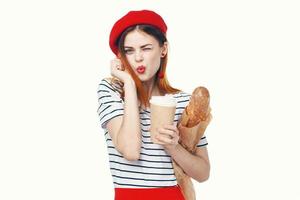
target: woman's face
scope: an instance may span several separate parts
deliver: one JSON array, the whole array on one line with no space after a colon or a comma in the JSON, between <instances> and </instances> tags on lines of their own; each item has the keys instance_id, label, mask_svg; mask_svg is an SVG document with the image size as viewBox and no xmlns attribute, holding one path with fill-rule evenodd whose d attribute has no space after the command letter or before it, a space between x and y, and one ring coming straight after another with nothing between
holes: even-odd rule
<instances>
[{"instance_id":1,"label":"woman's face","mask_svg":"<svg viewBox=\"0 0 300 200\"><path fill-rule=\"evenodd\" d=\"M142 82L147 81L154 77L154 76L159 69L161 60L162 54L165 55L167 50L167 46L166 42L161 48L158 42L154 37L143 32L139 30L134 30L128 33L125 38L124 43L124 48L126 57L130 65L136 74Z\"/></svg>"}]
</instances>

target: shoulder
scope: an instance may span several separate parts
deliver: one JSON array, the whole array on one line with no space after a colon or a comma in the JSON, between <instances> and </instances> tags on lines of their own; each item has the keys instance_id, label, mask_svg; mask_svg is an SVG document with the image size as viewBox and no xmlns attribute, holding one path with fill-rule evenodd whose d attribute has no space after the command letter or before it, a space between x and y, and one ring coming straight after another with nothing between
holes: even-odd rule
<instances>
[{"instance_id":1,"label":"shoulder","mask_svg":"<svg viewBox=\"0 0 300 200\"><path fill-rule=\"evenodd\" d=\"M115 79L111 78L103 78L98 85L98 93L101 92L105 92L116 93L120 94L122 92L122 88L123 86L121 82Z\"/></svg>"},{"instance_id":2,"label":"shoulder","mask_svg":"<svg viewBox=\"0 0 300 200\"><path fill-rule=\"evenodd\" d=\"M176 100L177 104L177 107L184 107L188 104L190 100L191 94L188 93L183 91L180 91L180 92L173 94L173 96Z\"/></svg>"},{"instance_id":3,"label":"shoulder","mask_svg":"<svg viewBox=\"0 0 300 200\"><path fill-rule=\"evenodd\" d=\"M99 89L106 91L112 91L114 90L112 86L112 83L111 78L103 78L98 85L98 90L101 90Z\"/></svg>"},{"instance_id":4,"label":"shoulder","mask_svg":"<svg viewBox=\"0 0 300 200\"><path fill-rule=\"evenodd\" d=\"M191 95L192 94L183 91L179 91L181 92L178 92L174 94L173 95L174 98L178 100L186 99L190 99Z\"/></svg>"}]
</instances>

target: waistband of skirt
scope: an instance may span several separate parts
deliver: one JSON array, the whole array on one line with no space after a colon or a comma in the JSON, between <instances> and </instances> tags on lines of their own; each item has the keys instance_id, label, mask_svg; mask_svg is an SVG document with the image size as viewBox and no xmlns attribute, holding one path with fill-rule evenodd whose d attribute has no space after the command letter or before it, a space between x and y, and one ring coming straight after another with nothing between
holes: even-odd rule
<instances>
[{"instance_id":1,"label":"waistband of skirt","mask_svg":"<svg viewBox=\"0 0 300 200\"><path fill-rule=\"evenodd\" d=\"M153 199L157 200L164 199L164 200L169 199L180 200L184 200L184 198L179 185L175 185L173 186L154 188L115 188L115 200L131 199L132 200L139 199L148 200Z\"/></svg>"}]
</instances>

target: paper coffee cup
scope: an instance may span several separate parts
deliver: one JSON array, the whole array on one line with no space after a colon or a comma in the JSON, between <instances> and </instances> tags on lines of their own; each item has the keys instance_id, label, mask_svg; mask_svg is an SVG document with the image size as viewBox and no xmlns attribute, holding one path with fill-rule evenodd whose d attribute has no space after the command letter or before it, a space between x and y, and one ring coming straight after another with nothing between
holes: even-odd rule
<instances>
[{"instance_id":1,"label":"paper coffee cup","mask_svg":"<svg viewBox=\"0 0 300 200\"><path fill-rule=\"evenodd\" d=\"M153 143L158 143L157 139L155 137L158 133L158 129L163 127L165 125L171 125L173 124L176 108L176 103L177 105L176 99L171 96L173 95L168 95L162 96L152 96L150 100L150 109L151 115L150 119L151 119L150 131L151 139Z\"/></svg>"}]
</instances>

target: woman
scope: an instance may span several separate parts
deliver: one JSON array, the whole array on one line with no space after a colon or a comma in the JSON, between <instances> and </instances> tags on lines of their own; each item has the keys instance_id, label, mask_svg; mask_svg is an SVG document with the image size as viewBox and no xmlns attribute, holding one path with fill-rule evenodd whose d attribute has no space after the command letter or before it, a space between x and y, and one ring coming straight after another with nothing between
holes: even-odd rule
<instances>
[{"instance_id":1,"label":"woman","mask_svg":"<svg viewBox=\"0 0 300 200\"><path fill-rule=\"evenodd\" d=\"M102 79L98 89L99 105L98 111L101 125L104 130L108 148L110 167L115 189L115 200L162 199L185 200L177 184L172 165L173 158L189 176L200 182L207 180L209 176L210 165L206 147L207 143L206 137L202 137L198 144L197 152L193 155L187 151L178 143L179 135L177 123L181 116L184 109L188 104L191 95L170 86L167 80L166 73L168 50L168 43L166 37L167 27L161 16L151 10L142 10L138 11L131 11L117 21L112 28L110 35L110 46L117 58L111 61L111 74L114 79ZM149 100L151 96L161 96L171 93L177 102L176 112L173 125L166 125L159 130L158 140L160 144L155 144L151 142L149 130L150 126L150 117Z\"/></svg>"}]
</instances>

